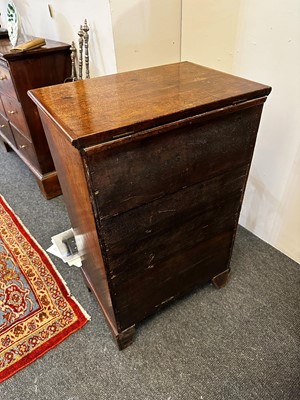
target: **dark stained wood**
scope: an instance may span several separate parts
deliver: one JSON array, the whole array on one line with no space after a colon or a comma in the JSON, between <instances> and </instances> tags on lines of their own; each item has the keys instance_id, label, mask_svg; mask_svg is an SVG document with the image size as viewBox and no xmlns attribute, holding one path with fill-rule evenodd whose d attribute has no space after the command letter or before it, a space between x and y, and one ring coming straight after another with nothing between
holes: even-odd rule
<instances>
[{"instance_id":1,"label":"dark stained wood","mask_svg":"<svg viewBox=\"0 0 300 400\"><path fill-rule=\"evenodd\" d=\"M230 268L228 268L228 269L224 271L212 278L212 282L214 286L218 289L223 288L227 284L230 271Z\"/></svg>"},{"instance_id":2,"label":"dark stained wood","mask_svg":"<svg viewBox=\"0 0 300 400\"><path fill-rule=\"evenodd\" d=\"M23 53L10 53L11 45L8 39L0 39L0 46L0 118L5 118L8 122L9 128L0 129L0 136L15 151L31 170L35 176L42 191L46 198L51 198L61 194L57 176L49 148L36 106L27 95L28 90L35 88L62 83L70 74L71 65L69 45L62 43L47 40L45 47Z\"/></svg>"},{"instance_id":3,"label":"dark stained wood","mask_svg":"<svg viewBox=\"0 0 300 400\"><path fill-rule=\"evenodd\" d=\"M16 145L16 147L18 150L19 155L23 157L21 158L26 160L30 158L31 165L38 169L39 166L37 158L35 149L33 145L27 137L21 134L19 130L12 125L11 126L11 130L12 130Z\"/></svg>"},{"instance_id":4,"label":"dark stained wood","mask_svg":"<svg viewBox=\"0 0 300 400\"><path fill-rule=\"evenodd\" d=\"M136 329L135 330L135 325L132 325L132 326L125 329L116 335L115 339L118 346L119 350L122 350L129 346L133 341Z\"/></svg>"},{"instance_id":5,"label":"dark stained wood","mask_svg":"<svg viewBox=\"0 0 300 400\"><path fill-rule=\"evenodd\" d=\"M181 297L187 293L198 287L198 288L211 281L214 276L227 269L229 261L233 232L229 232L217 235L212 239L197 244L193 247L188 249L182 254L180 252L170 260L166 259L160 262L156 268L145 269L142 274L123 280L116 282L112 289L115 297L115 307L117 320L119 320L120 326L124 329L154 313L171 302Z\"/></svg>"},{"instance_id":6,"label":"dark stained wood","mask_svg":"<svg viewBox=\"0 0 300 400\"><path fill-rule=\"evenodd\" d=\"M10 126L9 122L5 116L3 116L0 112L0 129L3 134L13 146L16 146L15 140L12 132Z\"/></svg>"},{"instance_id":7,"label":"dark stained wood","mask_svg":"<svg viewBox=\"0 0 300 400\"><path fill-rule=\"evenodd\" d=\"M2 93L12 98L14 98L18 100L17 94L15 90L14 83L13 84L12 78L7 68L7 65L5 61L0 59L0 79L1 83L0 87Z\"/></svg>"},{"instance_id":8,"label":"dark stained wood","mask_svg":"<svg viewBox=\"0 0 300 400\"><path fill-rule=\"evenodd\" d=\"M159 264L161 257L168 258L174 253L178 253L188 247L192 247L198 242L208 239L224 229L229 230L235 227L245 183L248 172L248 164L246 166L201 183L189 187L156 200L140 207L131 209L124 213L105 218L100 220L103 241L109 262L109 269L115 278L120 274L126 277L152 265Z\"/></svg>"},{"instance_id":9,"label":"dark stained wood","mask_svg":"<svg viewBox=\"0 0 300 400\"><path fill-rule=\"evenodd\" d=\"M154 200L185 187L210 178L249 162L251 159L262 108L261 105L230 114L225 117L216 118L204 124L189 124L160 135L150 136L137 141L121 144L105 151L97 151L97 145L85 151L92 186L98 207L99 214L101 217L122 212L126 210ZM101 169L97 168L101 162Z\"/></svg>"},{"instance_id":10,"label":"dark stained wood","mask_svg":"<svg viewBox=\"0 0 300 400\"><path fill-rule=\"evenodd\" d=\"M70 218L83 258L83 271L87 285L95 294L121 350L132 342L136 324L174 300L213 280L220 287L227 279L234 239L264 101L271 90L268 86L262 85L186 62L120 74L30 91L29 95L38 106L59 176Z\"/></svg>"},{"instance_id":11,"label":"dark stained wood","mask_svg":"<svg viewBox=\"0 0 300 400\"><path fill-rule=\"evenodd\" d=\"M70 46L69 44L63 43L57 41L51 40L46 39L46 44L38 49L35 49L22 53L22 59L30 59L42 56L47 53L47 54L54 53L66 50L69 52ZM10 52L13 47L9 39L7 38L1 38L0 56L9 61L16 60L20 60L20 53Z\"/></svg>"},{"instance_id":12,"label":"dark stained wood","mask_svg":"<svg viewBox=\"0 0 300 400\"><path fill-rule=\"evenodd\" d=\"M31 136L23 110L21 104L16 99L8 97L9 96L2 96L2 100L5 111L5 113L7 116L11 124L17 128L21 133L31 141Z\"/></svg>"},{"instance_id":13,"label":"dark stained wood","mask_svg":"<svg viewBox=\"0 0 300 400\"><path fill-rule=\"evenodd\" d=\"M6 115L4 107L2 102L1 95L0 97L0 114L1 116L5 116Z\"/></svg>"}]
</instances>

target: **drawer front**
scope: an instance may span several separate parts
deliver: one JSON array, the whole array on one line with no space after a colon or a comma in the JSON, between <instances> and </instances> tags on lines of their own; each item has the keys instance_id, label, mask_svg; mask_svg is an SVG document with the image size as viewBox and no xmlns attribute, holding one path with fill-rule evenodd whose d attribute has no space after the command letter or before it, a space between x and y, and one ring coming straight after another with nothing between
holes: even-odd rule
<instances>
[{"instance_id":1,"label":"drawer front","mask_svg":"<svg viewBox=\"0 0 300 400\"><path fill-rule=\"evenodd\" d=\"M15 127L11 125L11 129L12 129L16 144L16 147L19 153L28 163L32 164L35 168L39 169L39 165L37 160L36 155L33 144L26 138L20 133L18 131Z\"/></svg>"},{"instance_id":2,"label":"drawer front","mask_svg":"<svg viewBox=\"0 0 300 400\"><path fill-rule=\"evenodd\" d=\"M187 187L206 180L243 165L249 164L252 158L262 105L234 113L224 117L220 117L206 123L191 124L165 133L152 136L139 141L130 142L125 144L97 151L97 148L86 149L86 164L89 170L88 174L100 217L117 214L142 205Z\"/></svg>"},{"instance_id":3,"label":"drawer front","mask_svg":"<svg viewBox=\"0 0 300 400\"><path fill-rule=\"evenodd\" d=\"M16 126L19 131L30 140L31 139L30 132L28 128L26 120L20 103L15 99L5 96L3 96L2 99L3 104L7 117L12 124Z\"/></svg>"},{"instance_id":4,"label":"drawer front","mask_svg":"<svg viewBox=\"0 0 300 400\"><path fill-rule=\"evenodd\" d=\"M155 265L146 269L142 273L128 279L120 279L116 278L112 286L113 302L115 306L117 319L122 329L125 329L130 326L154 313L169 302L211 281L213 277L226 270L229 262L234 234L232 230L220 234L209 240L197 244L193 247L187 248L183 254L178 254L176 258L166 259L161 263L159 267Z\"/></svg>"},{"instance_id":5,"label":"drawer front","mask_svg":"<svg viewBox=\"0 0 300 400\"><path fill-rule=\"evenodd\" d=\"M5 110L3 105L1 95L0 98L0 113L4 116L6 116Z\"/></svg>"},{"instance_id":6,"label":"drawer front","mask_svg":"<svg viewBox=\"0 0 300 400\"><path fill-rule=\"evenodd\" d=\"M18 98L16 93L15 89L11 76L9 69L5 68L4 66L0 65L0 93L11 97Z\"/></svg>"},{"instance_id":7,"label":"drawer front","mask_svg":"<svg viewBox=\"0 0 300 400\"><path fill-rule=\"evenodd\" d=\"M8 121L1 113L0 116L0 127L1 133L4 137L8 139L8 140L12 145L16 146L15 140Z\"/></svg>"},{"instance_id":8,"label":"drawer front","mask_svg":"<svg viewBox=\"0 0 300 400\"><path fill-rule=\"evenodd\" d=\"M233 233L237 225L241 202L249 167L248 165L201 183L189 187L145 205L111 217L104 218L100 221L101 243L107 262L110 283L114 297L114 303L119 313L118 319L123 329L151 314L163 303L190 290L194 286L208 281L227 268L230 258Z\"/></svg>"},{"instance_id":9,"label":"drawer front","mask_svg":"<svg viewBox=\"0 0 300 400\"><path fill-rule=\"evenodd\" d=\"M164 259L171 259L174 254L183 254L186 248L193 247L198 243L209 239L217 233L234 229L237 223L242 196L244 189L248 172L248 166L245 166L202 183L197 184L147 204L112 217L105 218L100 221L101 238L103 246L107 254L108 266L113 275L121 275L125 276L134 275L139 271L146 268L151 264L158 264ZM151 254L155 255L151 261Z\"/></svg>"}]
</instances>

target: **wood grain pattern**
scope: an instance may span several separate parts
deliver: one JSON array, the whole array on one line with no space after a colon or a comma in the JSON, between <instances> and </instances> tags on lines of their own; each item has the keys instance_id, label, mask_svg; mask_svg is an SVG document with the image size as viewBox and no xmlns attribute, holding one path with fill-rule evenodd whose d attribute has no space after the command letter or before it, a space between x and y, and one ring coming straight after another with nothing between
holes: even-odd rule
<instances>
[{"instance_id":1,"label":"wood grain pattern","mask_svg":"<svg viewBox=\"0 0 300 400\"><path fill-rule=\"evenodd\" d=\"M230 105L267 95L271 91L268 86L262 85L187 62L122 73L109 76L75 82L66 86L59 86L52 89L39 89L32 91L32 95L36 98L40 106L50 114L65 131L70 141L77 141L79 146L90 145L111 139L116 135L124 133L128 134L159 125L163 122L173 121ZM58 103L57 98L64 100Z\"/></svg>"},{"instance_id":2,"label":"wood grain pattern","mask_svg":"<svg viewBox=\"0 0 300 400\"><path fill-rule=\"evenodd\" d=\"M39 57L47 53L49 54L54 52L67 50L68 52L71 45L64 43L60 42L46 39L46 45L42 46L42 47L25 52L21 53L17 53L11 52L13 46L8 38L1 38L0 49L0 56L9 61L16 60L27 58L32 58Z\"/></svg>"},{"instance_id":3,"label":"wood grain pattern","mask_svg":"<svg viewBox=\"0 0 300 400\"><path fill-rule=\"evenodd\" d=\"M1 59L0 61L0 92L12 98L18 99L17 93L15 89L13 81L10 73L8 69L8 64L2 60L2 66L1 63Z\"/></svg>"},{"instance_id":4,"label":"wood grain pattern","mask_svg":"<svg viewBox=\"0 0 300 400\"><path fill-rule=\"evenodd\" d=\"M15 140L12 132L8 121L7 118L0 113L0 129L3 134L13 146L16 146Z\"/></svg>"},{"instance_id":5,"label":"wood grain pattern","mask_svg":"<svg viewBox=\"0 0 300 400\"><path fill-rule=\"evenodd\" d=\"M204 124L189 124L178 129L174 129L163 135L157 135L110 149L98 152L96 146L85 152L94 194L98 208L101 217L122 212L126 210L154 200L167 194L220 174L226 171L250 162L255 142L262 106L256 106L227 116L211 120Z\"/></svg>"},{"instance_id":6,"label":"wood grain pattern","mask_svg":"<svg viewBox=\"0 0 300 400\"><path fill-rule=\"evenodd\" d=\"M45 114L41 112L41 117L53 156L56 168L60 172L59 177L72 227L77 240L77 245L83 264L82 270L88 282L92 282L91 288L95 293L98 301L108 321L109 326L116 335L117 329L111 302L111 298L106 277L106 272L99 245L95 222L84 170L83 162L80 155L62 135L57 127Z\"/></svg>"},{"instance_id":7,"label":"wood grain pattern","mask_svg":"<svg viewBox=\"0 0 300 400\"><path fill-rule=\"evenodd\" d=\"M213 280L219 286L224 284L227 278L234 239L264 101L271 89L266 86L189 63L178 63L57 86L33 90L29 94L39 108L61 183L71 222L84 255L84 274L88 285L95 293L120 349L132 343L136 324L166 305L198 287Z\"/></svg>"},{"instance_id":8,"label":"wood grain pattern","mask_svg":"<svg viewBox=\"0 0 300 400\"><path fill-rule=\"evenodd\" d=\"M139 269L148 268L149 264L154 265L161 257L169 257L169 252L177 252L178 245L183 251L185 247L193 246L195 242L206 240L224 228L220 224L224 223L226 231L235 227L235 215L238 213L246 179L250 165L242 167L168 195L140 207L134 208L124 213L105 218L100 220L101 230L109 261L109 269L113 275L136 273ZM230 203L230 207L236 207L226 214L226 202Z\"/></svg>"},{"instance_id":9,"label":"wood grain pattern","mask_svg":"<svg viewBox=\"0 0 300 400\"><path fill-rule=\"evenodd\" d=\"M7 115L11 124L13 124L23 135L27 137L27 139L31 141L31 136L26 120L21 104L15 99L11 98L7 96L2 96L2 100L5 112L5 115Z\"/></svg>"},{"instance_id":10,"label":"wood grain pattern","mask_svg":"<svg viewBox=\"0 0 300 400\"><path fill-rule=\"evenodd\" d=\"M0 91L1 103L0 112L3 118L8 119L11 130L6 129L0 130L0 135L22 159L34 174L46 198L52 198L55 193L60 194L58 187L58 179L53 176L55 172L53 162L36 106L27 95L27 91L34 88L62 83L70 73L71 66L69 45L51 41L47 41L47 45L42 48L22 53L10 53L11 46L8 39L0 39ZM29 147L24 143L19 143L24 140L18 135L23 135L30 143ZM12 137L16 131L16 138Z\"/></svg>"},{"instance_id":11,"label":"wood grain pattern","mask_svg":"<svg viewBox=\"0 0 300 400\"><path fill-rule=\"evenodd\" d=\"M23 135L12 125L11 126L11 130L12 130L16 145L16 147L24 159L31 159L31 163L37 170L39 166L34 146L33 145L28 138Z\"/></svg>"},{"instance_id":12,"label":"wood grain pattern","mask_svg":"<svg viewBox=\"0 0 300 400\"><path fill-rule=\"evenodd\" d=\"M147 269L141 274L116 282L113 291L115 299L115 304L116 316L119 322L120 326L124 329L154 313L171 302L181 297L195 288L199 287L211 281L212 277L227 269L229 261L233 237L233 232L229 231L215 236L213 239L198 243L173 257L162 261L157 269Z\"/></svg>"}]
</instances>

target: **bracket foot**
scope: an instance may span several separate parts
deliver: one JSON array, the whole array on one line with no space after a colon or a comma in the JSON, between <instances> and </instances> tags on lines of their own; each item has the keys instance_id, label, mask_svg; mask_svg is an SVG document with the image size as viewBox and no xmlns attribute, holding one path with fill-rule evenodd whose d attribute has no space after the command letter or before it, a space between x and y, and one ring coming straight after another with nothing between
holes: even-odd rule
<instances>
[{"instance_id":1,"label":"bracket foot","mask_svg":"<svg viewBox=\"0 0 300 400\"><path fill-rule=\"evenodd\" d=\"M230 270L230 268L229 268L212 278L212 282L214 286L218 289L225 287L228 281Z\"/></svg>"}]
</instances>

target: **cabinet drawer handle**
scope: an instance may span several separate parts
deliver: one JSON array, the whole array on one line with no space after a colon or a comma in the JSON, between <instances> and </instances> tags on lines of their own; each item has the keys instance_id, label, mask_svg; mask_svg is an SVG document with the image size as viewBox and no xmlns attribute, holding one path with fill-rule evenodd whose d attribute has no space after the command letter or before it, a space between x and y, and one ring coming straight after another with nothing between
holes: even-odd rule
<instances>
[{"instance_id":1,"label":"cabinet drawer handle","mask_svg":"<svg viewBox=\"0 0 300 400\"><path fill-rule=\"evenodd\" d=\"M7 114L12 114L10 115L15 114L18 112L13 110L12 110L7 112L9 113Z\"/></svg>"},{"instance_id":2,"label":"cabinet drawer handle","mask_svg":"<svg viewBox=\"0 0 300 400\"><path fill-rule=\"evenodd\" d=\"M0 79L0 80L4 80L8 78L4 75L5 76L1 76Z\"/></svg>"},{"instance_id":3,"label":"cabinet drawer handle","mask_svg":"<svg viewBox=\"0 0 300 400\"><path fill-rule=\"evenodd\" d=\"M29 146L25 144L22 145L19 145L20 150L21 149L23 149Z\"/></svg>"},{"instance_id":4,"label":"cabinet drawer handle","mask_svg":"<svg viewBox=\"0 0 300 400\"><path fill-rule=\"evenodd\" d=\"M7 127L7 125L3 124L1 126L0 124L0 129Z\"/></svg>"}]
</instances>

